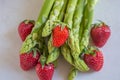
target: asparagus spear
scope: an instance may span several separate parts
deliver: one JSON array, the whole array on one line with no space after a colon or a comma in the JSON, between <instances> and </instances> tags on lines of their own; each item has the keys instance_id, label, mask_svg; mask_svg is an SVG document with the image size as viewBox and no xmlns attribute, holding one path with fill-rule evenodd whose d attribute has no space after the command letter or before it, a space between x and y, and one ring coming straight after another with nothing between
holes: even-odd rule
<instances>
[{"instance_id":1,"label":"asparagus spear","mask_svg":"<svg viewBox=\"0 0 120 80\"><path fill-rule=\"evenodd\" d=\"M67 8L64 21L67 25L68 23L68 27L71 29L72 28L72 24L73 22L72 21L75 9L76 5L78 0L69 0L67 7Z\"/></svg>"},{"instance_id":2,"label":"asparagus spear","mask_svg":"<svg viewBox=\"0 0 120 80\"><path fill-rule=\"evenodd\" d=\"M73 24L72 28L70 32L69 41L69 45L72 50L77 52L80 53L79 42L79 31L80 25L79 25L81 21L83 15L83 11L85 4L85 0L78 0L75 12L73 18Z\"/></svg>"},{"instance_id":3,"label":"asparagus spear","mask_svg":"<svg viewBox=\"0 0 120 80\"><path fill-rule=\"evenodd\" d=\"M84 17L83 22L84 24L80 26L83 26L84 30L82 34L81 32L82 35L80 45L81 52L85 47L87 47L89 43L89 35L91 26L93 19L94 12L94 8L98 0L87 0L87 6L86 4L84 14L83 19ZM81 24L82 24L82 23L81 22Z\"/></svg>"},{"instance_id":4,"label":"asparagus spear","mask_svg":"<svg viewBox=\"0 0 120 80\"><path fill-rule=\"evenodd\" d=\"M62 9L64 2L64 0L56 0L54 6L53 5L53 10L51 12L49 19L46 23L44 29L43 27L42 36L45 37L46 37L51 34L52 30L57 24L55 21L58 20L58 17Z\"/></svg>"},{"instance_id":5,"label":"asparagus spear","mask_svg":"<svg viewBox=\"0 0 120 80\"><path fill-rule=\"evenodd\" d=\"M48 50L49 54L46 62L48 64L53 62L57 60L59 56L60 52L59 49L54 47L52 43L52 36L51 36L48 42Z\"/></svg>"},{"instance_id":6,"label":"asparagus spear","mask_svg":"<svg viewBox=\"0 0 120 80\"><path fill-rule=\"evenodd\" d=\"M66 61L70 63L70 64L74 66L73 59L73 58L71 54L69 46L68 46L66 42L61 48L61 52Z\"/></svg>"},{"instance_id":7,"label":"asparagus spear","mask_svg":"<svg viewBox=\"0 0 120 80\"><path fill-rule=\"evenodd\" d=\"M67 10L65 16L64 22L69 25L67 26L72 30L73 23L72 19L73 21L73 16L75 11L76 5L78 0L69 0L67 7ZM73 46L74 49L74 44L72 44L71 38L73 38L73 36L71 32L70 33L69 36L70 34L69 38L69 42L67 43L71 43L70 48Z\"/></svg>"},{"instance_id":8,"label":"asparagus spear","mask_svg":"<svg viewBox=\"0 0 120 80\"><path fill-rule=\"evenodd\" d=\"M30 35L28 35L28 36L25 41L24 41L21 49L20 52L23 53L27 52L34 48L38 43L39 45L39 47L42 48L42 42L41 35L42 27L48 18L50 11L53 5L55 0L45 0L39 15L38 19L35 24L35 26L32 31Z\"/></svg>"},{"instance_id":9,"label":"asparagus spear","mask_svg":"<svg viewBox=\"0 0 120 80\"><path fill-rule=\"evenodd\" d=\"M64 4L60 13L60 14L58 18L61 22L62 21L64 17L65 11L67 7L68 0L64 0Z\"/></svg>"}]
</instances>

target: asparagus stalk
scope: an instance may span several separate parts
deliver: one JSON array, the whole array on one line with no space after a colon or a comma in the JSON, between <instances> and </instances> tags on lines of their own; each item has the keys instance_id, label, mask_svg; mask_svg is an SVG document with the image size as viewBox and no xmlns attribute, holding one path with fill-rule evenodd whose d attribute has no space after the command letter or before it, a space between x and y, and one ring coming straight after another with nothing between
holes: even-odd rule
<instances>
[{"instance_id":1,"label":"asparagus stalk","mask_svg":"<svg viewBox=\"0 0 120 80\"><path fill-rule=\"evenodd\" d=\"M48 42L48 50L49 54L46 62L48 64L53 62L57 60L59 56L60 52L59 49L54 47L52 43L52 36L51 36Z\"/></svg>"},{"instance_id":2,"label":"asparagus stalk","mask_svg":"<svg viewBox=\"0 0 120 80\"><path fill-rule=\"evenodd\" d=\"M87 5L86 3L83 19L84 17L83 21L84 25L82 25L84 29L83 33L82 34L80 45L81 52L85 47L87 47L89 43L89 35L91 26L93 19L94 12L94 8L98 0L87 0ZM82 24L82 23L81 22L81 24Z\"/></svg>"},{"instance_id":3,"label":"asparagus stalk","mask_svg":"<svg viewBox=\"0 0 120 80\"><path fill-rule=\"evenodd\" d=\"M74 66L73 59L73 58L71 54L69 46L65 43L61 48L61 52L66 61L70 63L70 64Z\"/></svg>"},{"instance_id":4,"label":"asparagus stalk","mask_svg":"<svg viewBox=\"0 0 120 80\"><path fill-rule=\"evenodd\" d=\"M62 21L64 17L65 11L67 7L68 0L64 0L64 4L60 13L60 14L58 18L61 22Z\"/></svg>"},{"instance_id":5,"label":"asparagus stalk","mask_svg":"<svg viewBox=\"0 0 120 80\"><path fill-rule=\"evenodd\" d=\"M72 28L72 24L73 22L72 21L75 9L76 5L78 0L69 0L67 7L67 8L64 21L67 25L68 23L68 27L71 29Z\"/></svg>"},{"instance_id":6,"label":"asparagus stalk","mask_svg":"<svg viewBox=\"0 0 120 80\"><path fill-rule=\"evenodd\" d=\"M43 27L42 36L45 37L46 37L51 34L52 30L55 26L56 25L55 20L58 20L58 17L61 11L64 4L64 0L56 0L54 6L53 5L53 10L51 11L49 19L46 23L44 29Z\"/></svg>"},{"instance_id":7,"label":"asparagus stalk","mask_svg":"<svg viewBox=\"0 0 120 80\"><path fill-rule=\"evenodd\" d=\"M22 47L20 51L22 53L28 52L29 51L33 48L38 44L39 44L40 49L42 47L41 34L42 24L43 26L46 21L49 15L51 9L53 5L55 0L45 0L41 10L38 18L35 24L35 26L32 31L30 35L28 35L28 36L24 42L23 43Z\"/></svg>"},{"instance_id":8,"label":"asparagus stalk","mask_svg":"<svg viewBox=\"0 0 120 80\"><path fill-rule=\"evenodd\" d=\"M76 8L73 18L73 24L70 34L69 41L69 45L72 50L77 52L80 53L79 42L79 31L80 25L79 25L81 21L83 15L83 11L85 3L85 0L78 0L78 2L76 3L78 3L76 7Z\"/></svg>"},{"instance_id":9,"label":"asparagus stalk","mask_svg":"<svg viewBox=\"0 0 120 80\"><path fill-rule=\"evenodd\" d=\"M57 19L59 15L61 10L62 10L62 7L64 3L64 0L56 0L54 6L53 5L53 10L52 10L50 15L49 20L53 20L53 21Z\"/></svg>"}]
</instances>

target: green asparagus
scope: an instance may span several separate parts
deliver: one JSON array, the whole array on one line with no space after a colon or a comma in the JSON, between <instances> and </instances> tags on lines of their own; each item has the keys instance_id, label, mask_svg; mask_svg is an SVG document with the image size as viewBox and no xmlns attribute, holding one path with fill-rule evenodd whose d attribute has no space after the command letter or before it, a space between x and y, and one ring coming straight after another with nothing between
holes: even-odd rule
<instances>
[{"instance_id":1,"label":"green asparagus","mask_svg":"<svg viewBox=\"0 0 120 80\"><path fill-rule=\"evenodd\" d=\"M65 43L61 48L61 52L66 61L70 63L70 64L74 66L73 59L73 58L71 54L69 46Z\"/></svg>"},{"instance_id":2,"label":"green asparagus","mask_svg":"<svg viewBox=\"0 0 120 80\"><path fill-rule=\"evenodd\" d=\"M47 63L48 64L53 62L58 59L60 53L59 49L54 47L52 44L52 35L48 42L48 49L49 55L48 56L46 64Z\"/></svg>"},{"instance_id":3,"label":"green asparagus","mask_svg":"<svg viewBox=\"0 0 120 80\"><path fill-rule=\"evenodd\" d=\"M72 28L72 24L73 22L72 21L75 9L76 5L78 0L69 0L68 3L66 13L65 12L65 17L64 22L69 25L67 26L71 29Z\"/></svg>"},{"instance_id":4,"label":"green asparagus","mask_svg":"<svg viewBox=\"0 0 120 80\"><path fill-rule=\"evenodd\" d=\"M64 0L64 4L61 11L59 17L58 18L61 22L63 20L64 16L64 15L66 11L68 0Z\"/></svg>"},{"instance_id":5,"label":"green asparagus","mask_svg":"<svg viewBox=\"0 0 120 80\"><path fill-rule=\"evenodd\" d=\"M84 13L83 19L84 17L83 22L84 24L80 26L83 26L84 30L83 29L83 33L81 33L82 36L80 40L81 40L80 43L80 47L81 51L86 47L88 46L89 42L89 35L91 26L93 19L94 12L94 8L98 0L87 0L87 3L84 10L85 10ZM82 23L81 22L81 24L82 24Z\"/></svg>"}]
</instances>

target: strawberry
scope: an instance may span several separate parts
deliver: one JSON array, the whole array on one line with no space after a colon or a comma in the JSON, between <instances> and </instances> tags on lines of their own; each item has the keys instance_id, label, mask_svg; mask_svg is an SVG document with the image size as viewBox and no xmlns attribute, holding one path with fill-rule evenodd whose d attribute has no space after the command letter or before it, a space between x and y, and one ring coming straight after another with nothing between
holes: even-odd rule
<instances>
[{"instance_id":1,"label":"strawberry","mask_svg":"<svg viewBox=\"0 0 120 80\"><path fill-rule=\"evenodd\" d=\"M45 64L43 67L39 61L38 64L36 66L36 72L39 78L39 80L52 80L53 75L54 71L54 65L52 64L47 64L49 65Z\"/></svg>"},{"instance_id":2,"label":"strawberry","mask_svg":"<svg viewBox=\"0 0 120 80\"><path fill-rule=\"evenodd\" d=\"M52 32L53 40L52 38L53 42L53 46L58 47L62 46L68 38L69 34L68 28L66 27L63 28L59 25L55 27Z\"/></svg>"},{"instance_id":3,"label":"strawberry","mask_svg":"<svg viewBox=\"0 0 120 80\"><path fill-rule=\"evenodd\" d=\"M23 42L25 40L27 36L31 33L32 29L34 26L34 21L32 20L24 20L24 21L20 23L18 28L18 32Z\"/></svg>"},{"instance_id":4,"label":"strawberry","mask_svg":"<svg viewBox=\"0 0 120 80\"><path fill-rule=\"evenodd\" d=\"M101 70L102 67L104 62L103 55L101 51L98 50L93 50L93 53L92 54L86 54L84 55L84 60L86 64L89 66L89 68L90 68L96 71L98 71ZM93 53L94 53L94 54Z\"/></svg>"},{"instance_id":5,"label":"strawberry","mask_svg":"<svg viewBox=\"0 0 120 80\"><path fill-rule=\"evenodd\" d=\"M32 52L28 53L24 53L20 54L20 65L22 69L26 71L31 69L32 68L37 64L40 54L39 52L35 53Z\"/></svg>"},{"instance_id":6,"label":"strawberry","mask_svg":"<svg viewBox=\"0 0 120 80\"><path fill-rule=\"evenodd\" d=\"M93 25L95 26L91 29L91 37L93 41L94 44L98 47L103 47L105 45L109 38L111 34L111 30L110 30L109 26L102 22L101 23L97 25Z\"/></svg>"}]
</instances>

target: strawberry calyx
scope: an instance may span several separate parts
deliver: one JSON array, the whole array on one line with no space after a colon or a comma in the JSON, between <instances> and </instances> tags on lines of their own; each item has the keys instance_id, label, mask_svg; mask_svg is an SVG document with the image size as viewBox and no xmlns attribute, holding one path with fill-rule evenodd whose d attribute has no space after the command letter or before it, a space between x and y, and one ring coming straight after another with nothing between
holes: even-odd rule
<instances>
[{"instance_id":1,"label":"strawberry calyx","mask_svg":"<svg viewBox=\"0 0 120 80\"><path fill-rule=\"evenodd\" d=\"M59 25L63 30L66 26L69 30L71 28L68 27L69 25L58 20L54 21L55 26L54 24L55 27Z\"/></svg>"},{"instance_id":2,"label":"strawberry calyx","mask_svg":"<svg viewBox=\"0 0 120 80\"><path fill-rule=\"evenodd\" d=\"M57 27L60 27L61 29L61 31L66 28L67 28L67 30L71 29L68 27L69 25L58 20L57 20L55 21L54 22L54 28L53 29Z\"/></svg>"},{"instance_id":3,"label":"strawberry calyx","mask_svg":"<svg viewBox=\"0 0 120 80\"><path fill-rule=\"evenodd\" d=\"M23 23L28 24L30 23L35 24L35 21L33 20L29 20L27 19L23 21Z\"/></svg>"},{"instance_id":4,"label":"strawberry calyx","mask_svg":"<svg viewBox=\"0 0 120 80\"><path fill-rule=\"evenodd\" d=\"M94 29L95 28L105 26L105 27L109 27L106 23L100 20L98 20L98 23L93 24Z\"/></svg>"},{"instance_id":5,"label":"strawberry calyx","mask_svg":"<svg viewBox=\"0 0 120 80\"><path fill-rule=\"evenodd\" d=\"M55 30L56 27L60 27L61 31L63 31L65 29L69 30L70 29L66 26L68 25L62 24L58 24L60 25L56 25L54 28Z\"/></svg>"},{"instance_id":6,"label":"strawberry calyx","mask_svg":"<svg viewBox=\"0 0 120 80\"><path fill-rule=\"evenodd\" d=\"M42 68L45 66L46 62L46 57L43 55L41 55L39 61L37 62L40 62L42 66Z\"/></svg>"},{"instance_id":7,"label":"strawberry calyx","mask_svg":"<svg viewBox=\"0 0 120 80\"><path fill-rule=\"evenodd\" d=\"M34 48L32 49L33 51L33 57L37 57L36 56L38 52L40 55L40 50L38 48Z\"/></svg>"},{"instance_id":8,"label":"strawberry calyx","mask_svg":"<svg viewBox=\"0 0 120 80\"><path fill-rule=\"evenodd\" d=\"M83 51L84 54L89 54L95 56L96 55L96 51L98 51L98 48L94 46L91 47L90 45L89 47L85 47Z\"/></svg>"}]
</instances>

